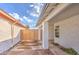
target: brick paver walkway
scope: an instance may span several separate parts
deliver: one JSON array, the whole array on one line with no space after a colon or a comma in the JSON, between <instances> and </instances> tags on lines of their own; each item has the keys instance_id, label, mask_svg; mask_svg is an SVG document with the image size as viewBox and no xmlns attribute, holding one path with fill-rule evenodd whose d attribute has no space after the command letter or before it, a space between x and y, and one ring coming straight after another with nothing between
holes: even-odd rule
<instances>
[{"instance_id":1,"label":"brick paver walkway","mask_svg":"<svg viewBox=\"0 0 79 59\"><path fill-rule=\"evenodd\" d=\"M14 47L8 51L7 51L1 54L4 55L53 55L53 53L48 49L41 49L41 46L37 44L24 42L22 44L22 42L18 44Z\"/></svg>"}]
</instances>

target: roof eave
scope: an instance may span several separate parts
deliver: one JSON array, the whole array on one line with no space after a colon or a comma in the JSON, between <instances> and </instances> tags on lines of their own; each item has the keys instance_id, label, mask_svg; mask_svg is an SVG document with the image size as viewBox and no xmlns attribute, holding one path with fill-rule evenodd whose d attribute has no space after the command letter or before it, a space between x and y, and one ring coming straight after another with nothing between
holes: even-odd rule
<instances>
[{"instance_id":1,"label":"roof eave","mask_svg":"<svg viewBox=\"0 0 79 59\"><path fill-rule=\"evenodd\" d=\"M0 9L0 17L4 17L5 19L11 23L16 23L14 24L24 28L26 28L28 27L23 25L20 23L21 22L17 20L4 11L5 10Z\"/></svg>"}]
</instances>

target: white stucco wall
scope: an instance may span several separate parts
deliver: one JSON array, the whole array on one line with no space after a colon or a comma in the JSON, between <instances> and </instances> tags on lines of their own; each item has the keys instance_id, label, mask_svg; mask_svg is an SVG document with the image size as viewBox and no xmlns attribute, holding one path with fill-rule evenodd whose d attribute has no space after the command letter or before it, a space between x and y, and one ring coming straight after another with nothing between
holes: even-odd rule
<instances>
[{"instance_id":1,"label":"white stucco wall","mask_svg":"<svg viewBox=\"0 0 79 59\"><path fill-rule=\"evenodd\" d=\"M49 40L54 40L54 23L50 21L48 23L48 28L49 34L48 32Z\"/></svg>"},{"instance_id":2,"label":"white stucco wall","mask_svg":"<svg viewBox=\"0 0 79 59\"><path fill-rule=\"evenodd\" d=\"M13 38L12 40L11 31L11 24L7 21L6 21L2 18L0 18L0 53L1 53L9 49L13 46L20 41L20 33L21 27L14 25L13 24L14 29L13 34Z\"/></svg>"},{"instance_id":3,"label":"white stucco wall","mask_svg":"<svg viewBox=\"0 0 79 59\"><path fill-rule=\"evenodd\" d=\"M79 15L74 15L76 16L73 16L69 18L65 19L62 21L58 22L54 24L54 29L56 25L57 26L61 26L59 28L60 37L58 38L54 37L55 42L58 43L63 46L67 48L71 48L75 49L79 54Z\"/></svg>"}]
</instances>

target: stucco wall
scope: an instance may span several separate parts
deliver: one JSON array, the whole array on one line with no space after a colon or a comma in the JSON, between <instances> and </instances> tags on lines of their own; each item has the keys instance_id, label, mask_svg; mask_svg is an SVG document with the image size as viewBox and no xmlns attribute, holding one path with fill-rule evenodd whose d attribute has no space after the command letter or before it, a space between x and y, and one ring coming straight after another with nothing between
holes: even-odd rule
<instances>
[{"instance_id":1,"label":"stucco wall","mask_svg":"<svg viewBox=\"0 0 79 59\"><path fill-rule=\"evenodd\" d=\"M55 42L58 43L63 46L67 48L74 48L79 54L79 15L74 15L76 16L73 16L69 18L65 19L62 21L58 22L54 24L54 28L55 26L59 26L59 31L60 37L58 38L54 37Z\"/></svg>"},{"instance_id":2,"label":"stucco wall","mask_svg":"<svg viewBox=\"0 0 79 59\"><path fill-rule=\"evenodd\" d=\"M20 33L17 33L19 34L15 37L17 38L12 39L14 40L10 39L2 41L0 41L0 53L4 52L12 47L20 41Z\"/></svg>"},{"instance_id":3,"label":"stucco wall","mask_svg":"<svg viewBox=\"0 0 79 59\"><path fill-rule=\"evenodd\" d=\"M14 24L14 34L13 32L14 36L13 34L14 38L15 38L22 28L18 27L20 26L15 26Z\"/></svg>"},{"instance_id":4,"label":"stucco wall","mask_svg":"<svg viewBox=\"0 0 79 59\"><path fill-rule=\"evenodd\" d=\"M0 18L0 53L1 53L9 49L18 42L20 41L20 32L21 28L19 26L13 25L13 28L11 30L11 24L7 21L6 21L2 18ZM13 34L13 39L12 36L12 32Z\"/></svg>"},{"instance_id":5,"label":"stucco wall","mask_svg":"<svg viewBox=\"0 0 79 59\"><path fill-rule=\"evenodd\" d=\"M6 21L1 18L0 19L0 41L5 41L3 40L11 39L11 25Z\"/></svg>"},{"instance_id":6,"label":"stucco wall","mask_svg":"<svg viewBox=\"0 0 79 59\"><path fill-rule=\"evenodd\" d=\"M49 40L54 40L54 23L50 21L48 23L48 28L49 34L48 32L49 36L48 34L49 37Z\"/></svg>"}]
</instances>

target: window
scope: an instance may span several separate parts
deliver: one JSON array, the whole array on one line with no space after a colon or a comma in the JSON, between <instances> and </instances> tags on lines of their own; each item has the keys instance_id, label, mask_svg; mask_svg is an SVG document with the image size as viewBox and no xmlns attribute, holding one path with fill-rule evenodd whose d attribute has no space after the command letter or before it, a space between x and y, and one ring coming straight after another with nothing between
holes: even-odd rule
<instances>
[{"instance_id":1,"label":"window","mask_svg":"<svg viewBox=\"0 0 79 59\"><path fill-rule=\"evenodd\" d=\"M58 38L59 38L59 26L55 26L55 37Z\"/></svg>"}]
</instances>

